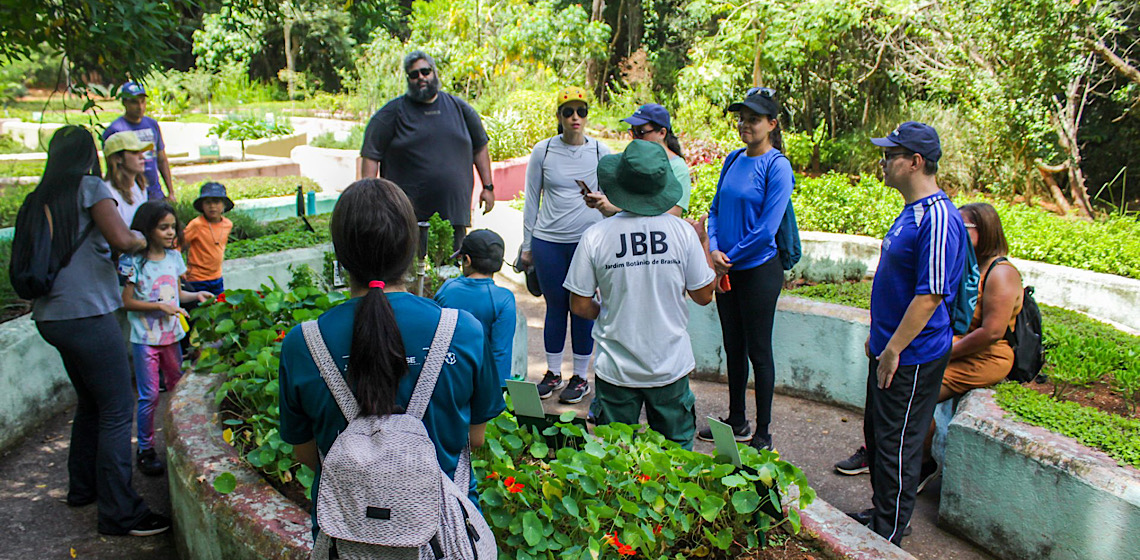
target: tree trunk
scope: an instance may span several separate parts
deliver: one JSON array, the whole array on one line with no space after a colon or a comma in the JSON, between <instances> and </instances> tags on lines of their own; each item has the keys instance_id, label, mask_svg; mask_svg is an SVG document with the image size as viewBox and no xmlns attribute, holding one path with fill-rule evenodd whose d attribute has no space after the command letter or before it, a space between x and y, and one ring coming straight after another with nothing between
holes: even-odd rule
<instances>
[{"instance_id":1,"label":"tree trunk","mask_svg":"<svg viewBox=\"0 0 1140 560\"><path fill-rule=\"evenodd\" d=\"M288 96L290 101L294 100L295 88L295 63L292 42L291 30L294 22L291 18L286 18L283 23L284 48L286 60L287 82L287 88Z\"/></svg>"},{"instance_id":2,"label":"tree trunk","mask_svg":"<svg viewBox=\"0 0 1140 560\"><path fill-rule=\"evenodd\" d=\"M1061 209L1062 213L1067 214L1071 211L1071 207L1055 179L1052 174L1066 171L1065 166L1052 166L1046 165L1042 160L1038 159L1036 161L1037 168L1043 179L1057 206Z\"/></svg>"},{"instance_id":3,"label":"tree trunk","mask_svg":"<svg viewBox=\"0 0 1140 560\"><path fill-rule=\"evenodd\" d=\"M1067 155L1067 170L1069 178L1069 186L1073 201L1081 215L1090 218L1094 215L1088 195L1084 175L1081 168L1082 158L1077 137L1082 113L1085 103L1085 92L1082 86L1083 76L1078 76L1072 80L1066 89L1066 96L1063 103L1058 102L1057 110L1051 117L1058 136L1058 142Z\"/></svg>"},{"instance_id":4,"label":"tree trunk","mask_svg":"<svg viewBox=\"0 0 1140 560\"><path fill-rule=\"evenodd\" d=\"M763 82L761 70L761 60L763 40L763 30L761 29L757 36L754 54L752 78L752 86L761 86Z\"/></svg>"},{"instance_id":5,"label":"tree trunk","mask_svg":"<svg viewBox=\"0 0 1140 560\"><path fill-rule=\"evenodd\" d=\"M587 59L586 70L586 79L587 89L597 92L599 84L598 67L598 61L593 58ZM590 19L591 22L596 22L602 20L602 13L605 7L605 0L593 0Z\"/></svg>"},{"instance_id":6,"label":"tree trunk","mask_svg":"<svg viewBox=\"0 0 1140 560\"><path fill-rule=\"evenodd\" d=\"M829 71L827 83L828 87L828 120L829 138L834 139L836 133L835 118L835 91L833 77L835 74L835 58L833 53L828 55L829 61Z\"/></svg>"}]
</instances>

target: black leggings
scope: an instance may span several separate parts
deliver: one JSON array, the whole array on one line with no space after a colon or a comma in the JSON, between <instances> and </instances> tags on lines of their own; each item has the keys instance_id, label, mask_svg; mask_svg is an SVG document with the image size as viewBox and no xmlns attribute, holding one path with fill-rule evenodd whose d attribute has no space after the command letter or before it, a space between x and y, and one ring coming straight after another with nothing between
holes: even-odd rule
<instances>
[{"instance_id":1,"label":"black leggings","mask_svg":"<svg viewBox=\"0 0 1140 560\"><path fill-rule=\"evenodd\" d=\"M729 416L726 420L730 425L739 426L746 422L745 394L747 389L749 360L755 373L756 421L756 434L769 437L775 372L772 345L772 333L777 301L783 282L783 270L778 258L774 257L760 266L744 270L731 269L729 273L731 288L729 292L716 295L718 312L722 329L729 385Z\"/></svg>"}]
</instances>

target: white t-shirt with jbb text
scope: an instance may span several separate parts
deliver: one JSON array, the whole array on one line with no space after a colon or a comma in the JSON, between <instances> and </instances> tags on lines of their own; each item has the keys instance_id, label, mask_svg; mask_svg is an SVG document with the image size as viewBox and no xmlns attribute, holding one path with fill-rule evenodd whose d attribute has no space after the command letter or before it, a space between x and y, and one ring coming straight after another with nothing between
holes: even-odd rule
<instances>
[{"instance_id":1,"label":"white t-shirt with jbb text","mask_svg":"<svg viewBox=\"0 0 1140 560\"><path fill-rule=\"evenodd\" d=\"M601 298L601 311L592 331L598 350L595 366L595 375L608 382L622 387L648 388L665 386L687 375L696 365L687 329L688 312L685 300L685 291L703 288L716 279L707 262L706 255L692 226L680 218L667 214L649 217L624 212L598 223L585 230L574 255L563 287L578 296L591 297L598 291Z\"/></svg>"}]
</instances>

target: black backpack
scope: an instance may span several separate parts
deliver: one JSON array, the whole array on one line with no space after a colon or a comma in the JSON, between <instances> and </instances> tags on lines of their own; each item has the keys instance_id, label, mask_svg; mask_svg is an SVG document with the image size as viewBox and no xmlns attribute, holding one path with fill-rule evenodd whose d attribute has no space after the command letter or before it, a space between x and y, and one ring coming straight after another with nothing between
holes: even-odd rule
<instances>
[{"instance_id":1,"label":"black backpack","mask_svg":"<svg viewBox=\"0 0 1140 560\"><path fill-rule=\"evenodd\" d=\"M1040 311L1033 295L1035 291L1034 286L1025 286L1023 293L1023 306L1016 318L1014 330L1007 328L1004 338L1014 350L1014 364L1006 378L1023 383L1031 381L1037 378L1043 366L1042 324ZM994 267L998 262L1009 260L1004 257L998 257L989 266L986 273L986 279Z\"/></svg>"},{"instance_id":2,"label":"black backpack","mask_svg":"<svg viewBox=\"0 0 1140 560\"><path fill-rule=\"evenodd\" d=\"M10 283L20 298L30 300L48 295L59 271L64 268L92 230L94 224L93 220L89 223L68 253L60 258L53 257L51 217L47 206L40 203L40 199L34 192L26 197L18 212L15 226L9 270Z\"/></svg>"}]
</instances>

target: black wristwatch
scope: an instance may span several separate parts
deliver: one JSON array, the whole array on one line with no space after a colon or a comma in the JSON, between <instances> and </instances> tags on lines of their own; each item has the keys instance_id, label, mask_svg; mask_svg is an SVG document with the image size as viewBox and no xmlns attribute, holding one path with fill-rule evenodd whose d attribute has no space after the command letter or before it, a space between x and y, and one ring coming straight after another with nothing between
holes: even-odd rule
<instances>
[{"instance_id":1,"label":"black wristwatch","mask_svg":"<svg viewBox=\"0 0 1140 560\"><path fill-rule=\"evenodd\" d=\"M494 188L493 184L486 184L481 187L485 190L493 192Z\"/></svg>"}]
</instances>

